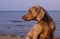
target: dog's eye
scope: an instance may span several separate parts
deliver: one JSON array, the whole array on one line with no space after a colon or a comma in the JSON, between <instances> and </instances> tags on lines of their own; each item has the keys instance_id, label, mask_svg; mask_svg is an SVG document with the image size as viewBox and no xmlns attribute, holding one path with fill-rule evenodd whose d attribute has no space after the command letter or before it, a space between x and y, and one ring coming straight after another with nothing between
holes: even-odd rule
<instances>
[{"instance_id":1,"label":"dog's eye","mask_svg":"<svg viewBox=\"0 0 60 39\"><path fill-rule=\"evenodd\" d=\"M31 12L30 9L29 12Z\"/></svg>"},{"instance_id":2,"label":"dog's eye","mask_svg":"<svg viewBox=\"0 0 60 39\"><path fill-rule=\"evenodd\" d=\"M29 9L30 15L32 13L31 9L30 11Z\"/></svg>"}]
</instances>

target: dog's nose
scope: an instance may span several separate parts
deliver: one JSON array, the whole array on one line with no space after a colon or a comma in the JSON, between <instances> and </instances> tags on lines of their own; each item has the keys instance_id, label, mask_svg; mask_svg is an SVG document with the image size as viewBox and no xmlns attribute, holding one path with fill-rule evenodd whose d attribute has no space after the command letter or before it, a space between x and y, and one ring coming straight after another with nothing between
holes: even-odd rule
<instances>
[{"instance_id":1,"label":"dog's nose","mask_svg":"<svg viewBox=\"0 0 60 39\"><path fill-rule=\"evenodd\" d=\"M27 17L26 16L22 16L22 19L26 21L27 19Z\"/></svg>"}]
</instances>

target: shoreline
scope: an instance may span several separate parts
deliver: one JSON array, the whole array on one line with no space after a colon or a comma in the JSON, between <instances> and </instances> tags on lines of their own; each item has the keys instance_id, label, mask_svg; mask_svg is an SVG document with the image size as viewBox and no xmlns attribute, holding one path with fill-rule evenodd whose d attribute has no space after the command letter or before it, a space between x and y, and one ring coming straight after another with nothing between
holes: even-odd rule
<instances>
[{"instance_id":1,"label":"shoreline","mask_svg":"<svg viewBox=\"0 0 60 39\"><path fill-rule=\"evenodd\" d=\"M0 39L25 39L25 36L21 36L9 35L0 35Z\"/></svg>"},{"instance_id":2,"label":"shoreline","mask_svg":"<svg viewBox=\"0 0 60 39\"><path fill-rule=\"evenodd\" d=\"M13 34L8 35L2 34L0 35L0 39L25 39L25 36L23 35L21 36L17 36ZM56 35L54 35L54 39L60 39L60 37L59 37Z\"/></svg>"}]
</instances>

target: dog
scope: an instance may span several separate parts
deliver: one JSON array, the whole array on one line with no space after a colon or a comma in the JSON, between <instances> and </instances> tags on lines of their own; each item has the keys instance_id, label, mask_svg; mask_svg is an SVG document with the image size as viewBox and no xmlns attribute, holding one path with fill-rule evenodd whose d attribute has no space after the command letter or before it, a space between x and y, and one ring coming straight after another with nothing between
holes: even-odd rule
<instances>
[{"instance_id":1,"label":"dog","mask_svg":"<svg viewBox=\"0 0 60 39\"><path fill-rule=\"evenodd\" d=\"M26 14L23 16L22 17L23 20L28 21L34 20L38 22L34 25L33 26L30 30L26 36L26 39L56 39L54 36L54 32L56 28L56 26L52 18L50 17L52 16L49 16L48 12L42 7L38 5L39 6L34 6L29 9L27 13L28 14Z\"/></svg>"}]
</instances>

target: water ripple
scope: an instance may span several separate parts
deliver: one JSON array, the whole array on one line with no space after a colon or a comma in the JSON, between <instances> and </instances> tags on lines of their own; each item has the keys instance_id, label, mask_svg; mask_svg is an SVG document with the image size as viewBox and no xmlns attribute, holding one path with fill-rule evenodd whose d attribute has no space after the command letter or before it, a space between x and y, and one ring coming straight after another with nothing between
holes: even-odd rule
<instances>
[{"instance_id":1,"label":"water ripple","mask_svg":"<svg viewBox=\"0 0 60 39\"><path fill-rule=\"evenodd\" d=\"M23 22L25 21L15 20L13 20L11 21L9 22Z\"/></svg>"}]
</instances>

